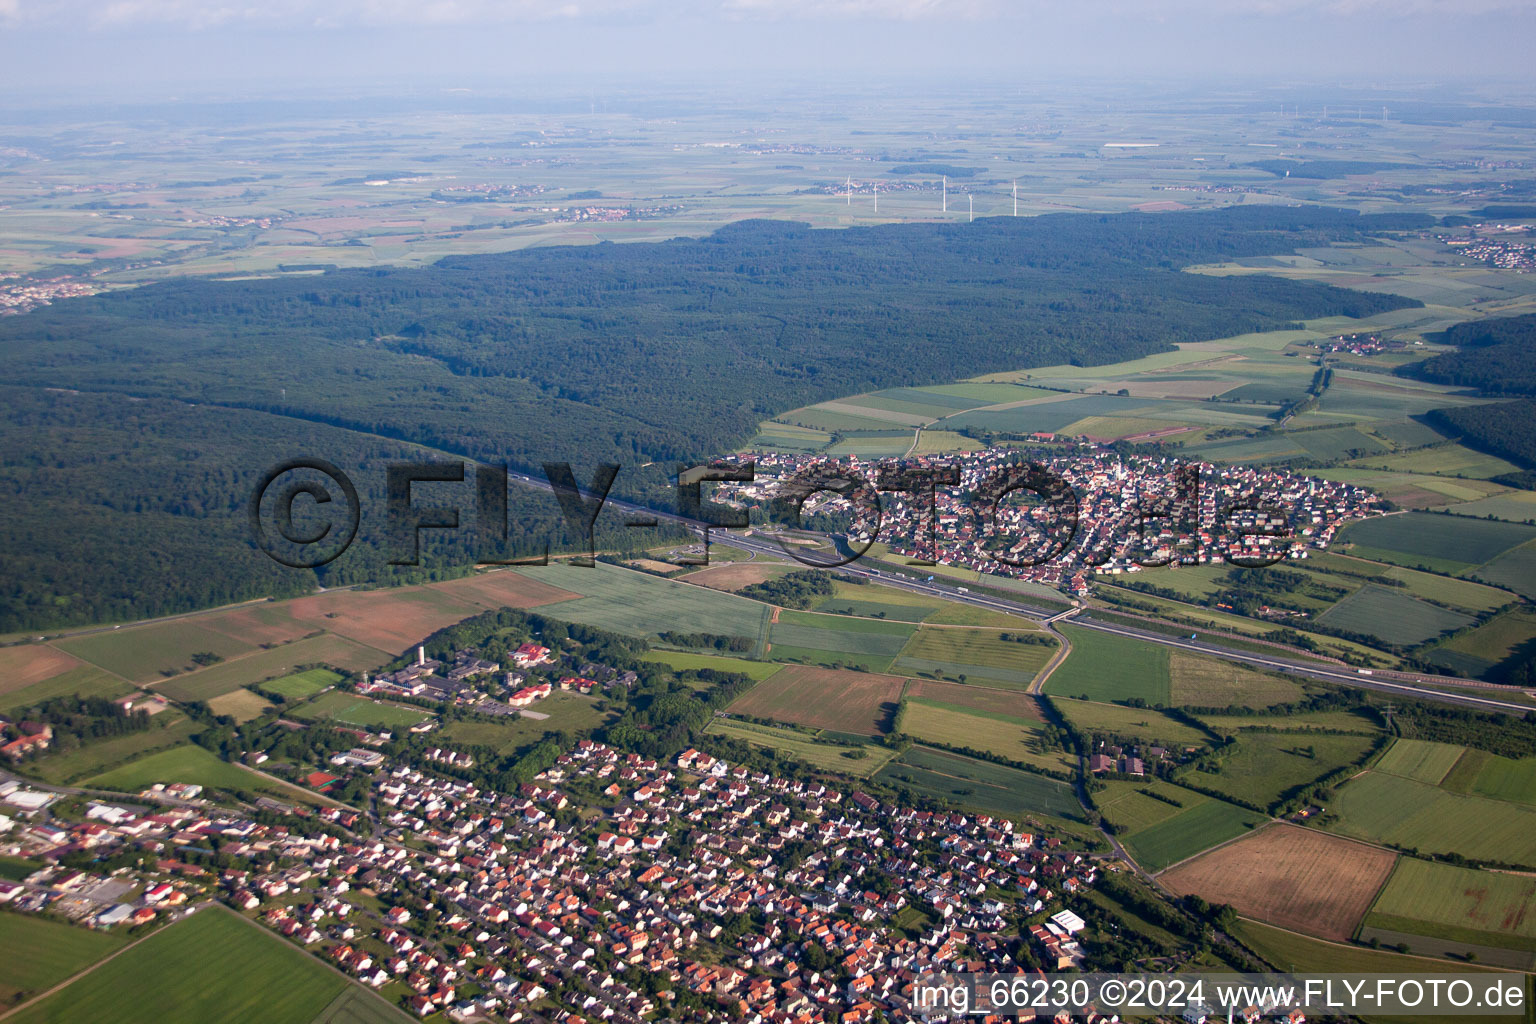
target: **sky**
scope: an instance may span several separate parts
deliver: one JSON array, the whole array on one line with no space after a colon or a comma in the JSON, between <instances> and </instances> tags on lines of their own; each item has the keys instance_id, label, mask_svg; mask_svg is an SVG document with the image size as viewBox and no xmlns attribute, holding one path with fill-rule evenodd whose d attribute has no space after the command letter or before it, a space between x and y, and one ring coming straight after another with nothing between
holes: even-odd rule
<instances>
[{"instance_id":1,"label":"sky","mask_svg":"<svg viewBox=\"0 0 1536 1024\"><path fill-rule=\"evenodd\" d=\"M823 76L898 78L915 75L1016 81L1153 77L1176 80L1216 77L1358 83L1374 79L1422 82L1503 77L1518 87L1536 85L1529 57L1536 39L1536 4L1529 0L0 0L0 84L20 96L107 94L121 96L356 83L381 88L553 77L702 77L721 81L776 76L807 82Z\"/></svg>"}]
</instances>

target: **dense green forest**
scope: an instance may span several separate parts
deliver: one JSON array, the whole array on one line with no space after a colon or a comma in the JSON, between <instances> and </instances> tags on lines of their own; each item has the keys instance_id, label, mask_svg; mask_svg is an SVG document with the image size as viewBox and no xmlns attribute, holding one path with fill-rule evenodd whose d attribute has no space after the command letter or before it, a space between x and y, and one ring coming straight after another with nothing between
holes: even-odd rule
<instances>
[{"instance_id":1,"label":"dense green forest","mask_svg":"<svg viewBox=\"0 0 1536 1024\"><path fill-rule=\"evenodd\" d=\"M574 547L579 539L565 527L551 494L527 488L512 488L506 547L480 548L469 527L474 524L473 483L417 485L412 502L459 507L465 530L427 532L418 568L390 566L397 547L387 529L385 467L390 461L444 459L449 457L343 429L259 412L122 396L0 386L0 549L6 553L0 584L0 632L172 614L266 595L297 596L320 584L335 586L369 581L418 582L460 574L477 557L507 557L540 553L548 540L556 550ZM333 463L355 482L362 511L357 540L342 557L314 572L281 566L256 549L250 535L245 507L261 474L277 459L316 454ZM612 542L642 544L665 535L619 527L617 513L604 509L597 533Z\"/></svg>"},{"instance_id":2,"label":"dense green forest","mask_svg":"<svg viewBox=\"0 0 1536 1024\"><path fill-rule=\"evenodd\" d=\"M1438 343L1458 346L1458 351L1445 353L1399 368L1398 373L1437 383L1473 388L1496 394L1536 395L1536 313L1516 317L1494 318L1456 325L1427 339Z\"/></svg>"},{"instance_id":3,"label":"dense green forest","mask_svg":"<svg viewBox=\"0 0 1536 1024\"><path fill-rule=\"evenodd\" d=\"M1058 363L1100 364L1166 350L1175 343L1285 327L1300 319L1330 315L1366 316L1416 301L1261 276L1219 277L1178 272L1190 264L1269 254L1427 225L1428 218L1269 206L1184 214L1068 215L817 231L790 222L745 222L696 240L538 249L444 260L429 267L334 271L318 277L233 281L185 279L64 302L0 322L0 378L6 387L0 540L8 553L0 586L0 630L156 614L313 586L316 574L276 567L250 545L243 509L255 476L278 459L308 455L363 469L364 510L382 505L382 463L422 447L537 471L543 461L570 461L583 482L600 461L624 464L613 493L671 506L666 472L674 462L717 456L743 443L761 419L801 405L872 388L941 382L985 372ZM387 562L379 526L365 515L360 544L319 576L327 583L403 579ZM559 528L552 503L541 510L514 503L511 549L523 554ZM452 572L469 554L428 544L422 572Z\"/></svg>"},{"instance_id":4,"label":"dense green forest","mask_svg":"<svg viewBox=\"0 0 1536 1024\"><path fill-rule=\"evenodd\" d=\"M1443 431L1460 436L1468 445L1506 459L1530 470L1536 470L1536 400L1520 400L1490 404L1455 407L1432 410L1427 416L1433 424Z\"/></svg>"}]
</instances>

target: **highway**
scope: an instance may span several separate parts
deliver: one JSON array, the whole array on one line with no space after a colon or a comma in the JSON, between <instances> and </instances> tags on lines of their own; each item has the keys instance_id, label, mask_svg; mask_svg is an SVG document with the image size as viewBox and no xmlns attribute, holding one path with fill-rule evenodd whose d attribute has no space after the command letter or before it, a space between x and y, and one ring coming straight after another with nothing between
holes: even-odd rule
<instances>
[{"instance_id":1,"label":"highway","mask_svg":"<svg viewBox=\"0 0 1536 1024\"><path fill-rule=\"evenodd\" d=\"M1482 711L1512 713L1524 716L1535 710L1531 706L1490 696L1448 692L1408 682L1361 674L1357 670L1311 661L1287 659L1283 655L1236 650L1211 641L1165 634L1093 618L1093 611L1086 609L1071 616L1074 625L1159 645L1212 656L1258 668L1316 680L1455 705ZM1065 617L1053 611L1031 606L1025 601L978 594L939 578L926 580L889 570L881 570L856 561L837 567L837 571L901 589L987 609L1042 619ZM787 557L788 550L768 537L754 532L750 536L716 527L707 527L709 541L751 553ZM703 538L707 525L695 520L609 498L605 504L635 519L653 519L678 523ZM512 480L544 490L553 490L548 481L521 473L509 473ZM582 496L590 501L594 496L583 491Z\"/></svg>"}]
</instances>

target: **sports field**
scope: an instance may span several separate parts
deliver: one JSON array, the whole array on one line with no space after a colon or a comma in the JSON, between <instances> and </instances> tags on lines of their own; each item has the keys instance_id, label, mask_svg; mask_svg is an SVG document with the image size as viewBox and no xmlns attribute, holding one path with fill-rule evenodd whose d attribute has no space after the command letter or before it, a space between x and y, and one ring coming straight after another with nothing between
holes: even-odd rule
<instances>
[{"instance_id":1,"label":"sports field","mask_svg":"<svg viewBox=\"0 0 1536 1024\"><path fill-rule=\"evenodd\" d=\"M1177 706L1213 707L1217 708L1242 707L1261 709L1298 700L1303 694L1302 686L1288 678L1274 673L1259 671L1236 663L1177 650L1169 652L1170 703Z\"/></svg>"},{"instance_id":2,"label":"sports field","mask_svg":"<svg viewBox=\"0 0 1536 1024\"><path fill-rule=\"evenodd\" d=\"M1170 704L1169 658L1166 648L1100 631L1063 624L1059 627L1072 644L1071 652L1045 683L1045 691L1049 694L1100 701L1140 699L1151 705Z\"/></svg>"},{"instance_id":3,"label":"sports field","mask_svg":"<svg viewBox=\"0 0 1536 1024\"><path fill-rule=\"evenodd\" d=\"M1059 711L1082 731L1092 734L1121 737L1136 742L1180 748L1208 744L1211 739L1197 729L1167 716L1156 710L1057 697L1052 699Z\"/></svg>"},{"instance_id":4,"label":"sports field","mask_svg":"<svg viewBox=\"0 0 1536 1024\"><path fill-rule=\"evenodd\" d=\"M275 693L291 700L310 697L342 681L342 676L327 669L310 669L260 683L261 689Z\"/></svg>"},{"instance_id":5,"label":"sports field","mask_svg":"<svg viewBox=\"0 0 1536 1024\"><path fill-rule=\"evenodd\" d=\"M881 782L910 789L921 796L950 801L964 807L1012 818L1036 812L1082 822L1083 812L1068 784L996 764L917 746L883 768L875 777Z\"/></svg>"},{"instance_id":6,"label":"sports field","mask_svg":"<svg viewBox=\"0 0 1536 1024\"><path fill-rule=\"evenodd\" d=\"M326 719L355 727L380 728L395 730L411 727L429 716L421 709L384 703L344 692L332 691L322 695L310 702L292 709L288 712L292 717L304 720Z\"/></svg>"},{"instance_id":7,"label":"sports field","mask_svg":"<svg viewBox=\"0 0 1536 1024\"><path fill-rule=\"evenodd\" d=\"M60 1024L77 1021L110 1021L114 1024L201 1024L213 1020L259 1020L266 1024L309 1024L351 985L343 976L251 923L217 906L203 910L161 931L38 1004L10 1018L14 1024ZM379 1020L409 1020L381 1005Z\"/></svg>"},{"instance_id":8,"label":"sports field","mask_svg":"<svg viewBox=\"0 0 1536 1024\"><path fill-rule=\"evenodd\" d=\"M790 729L777 728L726 719L715 719L705 729L706 734L723 736L744 741L754 746L770 748L781 754L825 770L861 778L873 775L895 756L895 751L882 746L819 742L812 737Z\"/></svg>"},{"instance_id":9,"label":"sports field","mask_svg":"<svg viewBox=\"0 0 1536 1024\"><path fill-rule=\"evenodd\" d=\"M116 933L97 931L44 919L32 914L0 913L0 948L6 952L0 959L0 1005L8 1006L52 987L123 945L125 940Z\"/></svg>"},{"instance_id":10,"label":"sports field","mask_svg":"<svg viewBox=\"0 0 1536 1024\"><path fill-rule=\"evenodd\" d=\"M1177 894L1196 894L1208 902L1230 904L1245 916L1341 942L1350 938L1392 870L1396 854L1293 825L1273 824L1161 874L1158 881Z\"/></svg>"},{"instance_id":11,"label":"sports field","mask_svg":"<svg viewBox=\"0 0 1536 1024\"><path fill-rule=\"evenodd\" d=\"M1470 795L1455 794L1438 787L1373 770L1362 775L1340 788L1329 810L1340 818L1328 828L1342 834L1430 853L1457 853L1473 859L1536 866L1536 808Z\"/></svg>"},{"instance_id":12,"label":"sports field","mask_svg":"<svg viewBox=\"0 0 1536 1024\"><path fill-rule=\"evenodd\" d=\"M905 681L904 677L846 670L838 670L788 664L742 695L728 708L732 713L787 722L812 728L859 735L877 735L887 731L896 711Z\"/></svg>"},{"instance_id":13,"label":"sports field","mask_svg":"<svg viewBox=\"0 0 1536 1024\"><path fill-rule=\"evenodd\" d=\"M1475 944L1536 951L1536 878L1481 870L1403 857L1371 909L1367 924L1395 931L1415 932Z\"/></svg>"},{"instance_id":14,"label":"sports field","mask_svg":"<svg viewBox=\"0 0 1536 1024\"><path fill-rule=\"evenodd\" d=\"M973 681L996 686L1027 688L1034 676L1056 651L1056 644L1028 644L1004 640L1005 631L980 628L920 628L901 651L893 667L912 673L925 673L963 682ZM1039 635L1030 629L1017 632Z\"/></svg>"},{"instance_id":15,"label":"sports field","mask_svg":"<svg viewBox=\"0 0 1536 1024\"><path fill-rule=\"evenodd\" d=\"M1370 737L1354 735L1275 733L1244 731L1236 739L1236 750L1219 761L1220 772L1190 771L1187 776L1189 782L1259 807L1265 807L1344 765L1353 763L1369 751L1374 740Z\"/></svg>"},{"instance_id":16,"label":"sports field","mask_svg":"<svg viewBox=\"0 0 1536 1024\"><path fill-rule=\"evenodd\" d=\"M1263 816L1221 800L1207 799L1175 814L1150 827L1122 838L1124 845L1142 867L1151 872L1157 872L1213 846L1239 836L1264 820Z\"/></svg>"}]
</instances>

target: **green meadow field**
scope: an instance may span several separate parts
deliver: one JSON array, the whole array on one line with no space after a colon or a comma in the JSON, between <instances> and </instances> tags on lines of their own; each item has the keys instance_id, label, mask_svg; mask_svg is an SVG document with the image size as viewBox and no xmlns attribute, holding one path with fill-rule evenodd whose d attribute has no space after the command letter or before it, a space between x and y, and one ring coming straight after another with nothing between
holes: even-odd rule
<instances>
[{"instance_id":1,"label":"green meadow field","mask_svg":"<svg viewBox=\"0 0 1536 1024\"><path fill-rule=\"evenodd\" d=\"M259 1020L266 1024L310 1024L353 983L275 936L221 908L215 906L169 926L60 991L10 1018L16 1024L61 1024L78 1021L109 1021L119 1024L202 1024L211 1020ZM404 1021L409 1018L380 1005L374 1020Z\"/></svg>"},{"instance_id":2,"label":"green meadow field","mask_svg":"<svg viewBox=\"0 0 1536 1024\"><path fill-rule=\"evenodd\" d=\"M880 770L875 777L880 782L908 788L920 795L949 801L987 813L1013 817L1035 813L1078 821L1083 821L1083 812L1068 784L992 763L916 746Z\"/></svg>"},{"instance_id":3,"label":"green meadow field","mask_svg":"<svg viewBox=\"0 0 1536 1024\"><path fill-rule=\"evenodd\" d=\"M1045 691L1051 694L1100 701L1140 699L1151 705L1171 703L1168 653L1165 648L1104 632L1063 624L1059 627L1072 643L1072 651L1045 683Z\"/></svg>"},{"instance_id":4,"label":"green meadow field","mask_svg":"<svg viewBox=\"0 0 1536 1024\"><path fill-rule=\"evenodd\" d=\"M947 679L962 681L968 680L1008 688L1025 689L1056 650L1056 645L1026 644L1003 640L1001 631L978 628L920 628L902 649L893 666L896 670L937 676Z\"/></svg>"},{"instance_id":5,"label":"green meadow field","mask_svg":"<svg viewBox=\"0 0 1536 1024\"><path fill-rule=\"evenodd\" d=\"M1326 827L1349 836L1437 854L1457 853L1468 858L1536 867L1536 808L1478 796L1456 794L1439 787L1382 772L1369 771L1340 787L1329 811L1339 819Z\"/></svg>"},{"instance_id":6,"label":"green meadow field","mask_svg":"<svg viewBox=\"0 0 1536 1024\"><path fill-rule=\"evenodd\" d=\"M91 930L41 918L32 914L0 913L0 948L6 952L0 959L0 1004L9 1005L30 997L59 983L124 945L125 940L116 933Z\"/></svg>"},{"instance_id":7,"label":"green meadow field","mask_svg":"<svg viewBox=\"0 0 1536 1024\"><path fill-rule=\"evenodd\" d=\"M1481 870L1405 857L1399 859L1396 869L1371 908L1365 924L1395 931L1407 931L1480 945L1536 952L1536 878Z\"/></svg>"},{"instance_id":8,"label":"green meadow field","mask_svg":"<svg viewBox=\"0 0 1536 1024\"><path fill-rule=\"evenodd\" d=\"M858 745L823 742L796 730L717 718L706 727L705 734L723 736L744 741L754 746L768 748L821 769L859 778L869 777L877 772L896 755L894 750L874 745Z\"/></svg>"}]
</instances>

